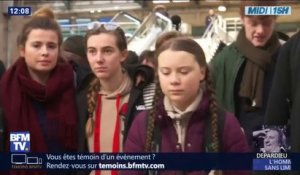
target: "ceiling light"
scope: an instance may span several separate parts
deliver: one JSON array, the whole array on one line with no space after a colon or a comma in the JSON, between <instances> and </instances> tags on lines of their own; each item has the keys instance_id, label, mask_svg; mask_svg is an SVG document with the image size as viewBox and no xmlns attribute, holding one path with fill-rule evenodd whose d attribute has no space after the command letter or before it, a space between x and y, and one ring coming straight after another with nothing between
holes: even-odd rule
<instances>
[{"instance_id":1,"label":"ceiling light","mask_svg":"<svg viewBox=\"0 0 300 175\"><path fill-rule=\"evenodd\" d=\"M218 6L218 11L223 12L225 12L227 10L225 6L221 5L222 6Z\"/></svg>"},{"instance_id":2,"label":"ceiling light","mask_svg":"<svg viewBox=\"0 0 300 175\"><path fill-rule=\"evenodd\" d=\"M153 0L154 5L155 4L164 3L170 3L170 1L168 0Z\"/></svg>"}]
</instances>

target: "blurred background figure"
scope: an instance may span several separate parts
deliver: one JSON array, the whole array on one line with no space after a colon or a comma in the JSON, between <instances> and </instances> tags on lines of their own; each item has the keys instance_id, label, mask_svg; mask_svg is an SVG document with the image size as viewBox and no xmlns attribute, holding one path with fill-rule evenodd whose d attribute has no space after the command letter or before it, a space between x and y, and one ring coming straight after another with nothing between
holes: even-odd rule
<instances>
[{"instance_id":1,"label":"blurred background figure","mask_svg":"<svg viewBox=\"0 0 300 175\"><path fill-rule=\"evenodd\" d=\"M158 5L154 7L152 11L155 12L161 13L163 15L167 17L169 17L169 14L168 14L166 6L162 5Z\"/></svg>"},{"instance_id":2,"label":"blurred background figure","mask_svg":"<svg viewBox=\"0 0 300 175\"><path fill-rule=\"evenodd\" d=\"M84 79L91 73L91 69L88 63L87 58L84 47L84 36L74 35L69 37L62 43L62 50L61 55L63 60L66 62L70 63L73 67L73 69L76 74L75 80L75 84L77 91L83 90L82 89L86 86L87 86L85 82L84 84Z\"/></svg>"},{"instance_id":3,"label":"blurred background figure","mask_svg":"<svg viewBox=\"0 0 300 175\"><path fill-rule=\"evenodd\" d=\"M154 60L154 51L148 50L146 50L142 52L139 58L140 65L141 64L147 65L153 68L155 67Z\"/></svg>"},{"instance_id":4,"label":"blurred background figure","mask_svg":"<svg viewBox=\"0 0 300 175\"><path fill-rule=\"evenodd\" d=\"M181 17L177 15L173 15L171 18L172 23L174 28L175 28L176 31L182 31L180 30L181 26Z\"/></svg>"},{"instance_id":5,"label":"blurred background figure","mask_svg":"<svg viewBox=\"0 0 300 175\"><path fill-rule=\"evenodd\" d=\"M69 62L72 61L76 62L76 64L83 64L88 65L88 60L87 62L86 54L84 48L84 37L79 35L74 35L69 37L63 42L62 47L63 55L67 56L65 57L63 57L65 61Z\"/></svg>"},{"instance_id":6,"label":"blurred background figure","mask_svg":"<svg viewBox=\"0 0 300 175\"><path fill-rule=\"evenodd\" d=\"M208 14L209 13L206 17L205 20L205 24L207 28L213 21L217 19L217 15L215 13L213 9L209 9L209 10Z\"/></svg>"}]
</instances>

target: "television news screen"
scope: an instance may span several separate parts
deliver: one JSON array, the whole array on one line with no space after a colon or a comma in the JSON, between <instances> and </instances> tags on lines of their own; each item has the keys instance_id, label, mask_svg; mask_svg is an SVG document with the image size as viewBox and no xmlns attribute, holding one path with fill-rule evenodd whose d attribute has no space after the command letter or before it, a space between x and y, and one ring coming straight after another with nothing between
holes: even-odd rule
<instances>
[{"instance_id":1,"label":"television news screen","mask_svg":"<svg viewBox=\"0 0 300 175\"><path fill-rule=\"evenodd\" d=\"M298 76L296 62L287 62L290 67L281 69L289 72L286 78L278 72L281 57L294 58L293 46L300 28L300 2L296 0L283 0L258 2L254 0L231 0L143 1L135 0L113 1L64 1L60 0L42 1L0 1L0 46L2 55L0 69L0 99L0 174L30 174L34 172L42 175L46 173L69 174L92 174L131 175L154 174L171 175L176 174L223 175L243 175L255 173L299 173L300 157L295 139L295 131L297 100L297 93L293 85ZM287 88L275 91L276 79L280 79ZM171 37L158 48L161 36L174 32ZM197 60L200 54L199 47L203 52L204 64ZM175 60L162 62L164 52L170 54L166 58ZM35 13L44 8L49 10L39 14ZM280 96L284 102L275 105ZM276 113L284 114L282 118L277 116L271 117ZM178 48L172 46L172 42L178 42ZM123 33L115 34L120 28ZM284 53L284 48L290 49ZM152 75L147 77L150 70ZM129 57L127 51L132 53ZM194 73L197 68L198 74Z\"/></svg>"}]
</instances>

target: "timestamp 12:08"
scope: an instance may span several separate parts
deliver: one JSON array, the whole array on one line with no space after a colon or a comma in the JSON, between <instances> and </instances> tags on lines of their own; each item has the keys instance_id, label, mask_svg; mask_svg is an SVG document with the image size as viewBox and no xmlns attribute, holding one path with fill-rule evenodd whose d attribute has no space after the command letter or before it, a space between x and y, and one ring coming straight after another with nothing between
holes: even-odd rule
<instances>
[{"instance_id":1,"label":"timestamp 12:08","mask_svg":"<svg viewBox=\"0 0 300 175\"><path fill-rule=\"evenodd\" d=\"M32 11L31 12L31 7L15 6L12 6L8 7L8 15L13 16L26 16L31 15Z\"/></svg>"}]
</instances>

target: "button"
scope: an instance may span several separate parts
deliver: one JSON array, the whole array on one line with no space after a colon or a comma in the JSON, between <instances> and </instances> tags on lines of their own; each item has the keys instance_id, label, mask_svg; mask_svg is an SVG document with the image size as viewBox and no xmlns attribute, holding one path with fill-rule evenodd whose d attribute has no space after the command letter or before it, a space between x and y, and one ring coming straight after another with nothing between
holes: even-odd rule
<instances>
[{"instance_id":1,"label":"button","mask_svg":"<svg viewBox=\"0 0 300 175\"><path fill-rule=\"evenodd\" d=\"M176 144L176 149L180 150L179 149L181 148L180 144Z\"/></svg>"},{"instance_id":2,"label":"button","mask_svg":"<svg viewBox=\"0 0 300 175\"><path fill-rule=\"evenodd\" d=\"M187 143L187 147L190 148L192 146L191 143Z\"/></svg>"},{"instance_id":3,"label":"button","mask_svg":"<svg viewBox=\"0 0 300 175\"><path fill-rule=\"evenodd\" d=\"M161 119L162 119L162 115L158 115L158 118Z\"/></svg>"}]
</instances>

